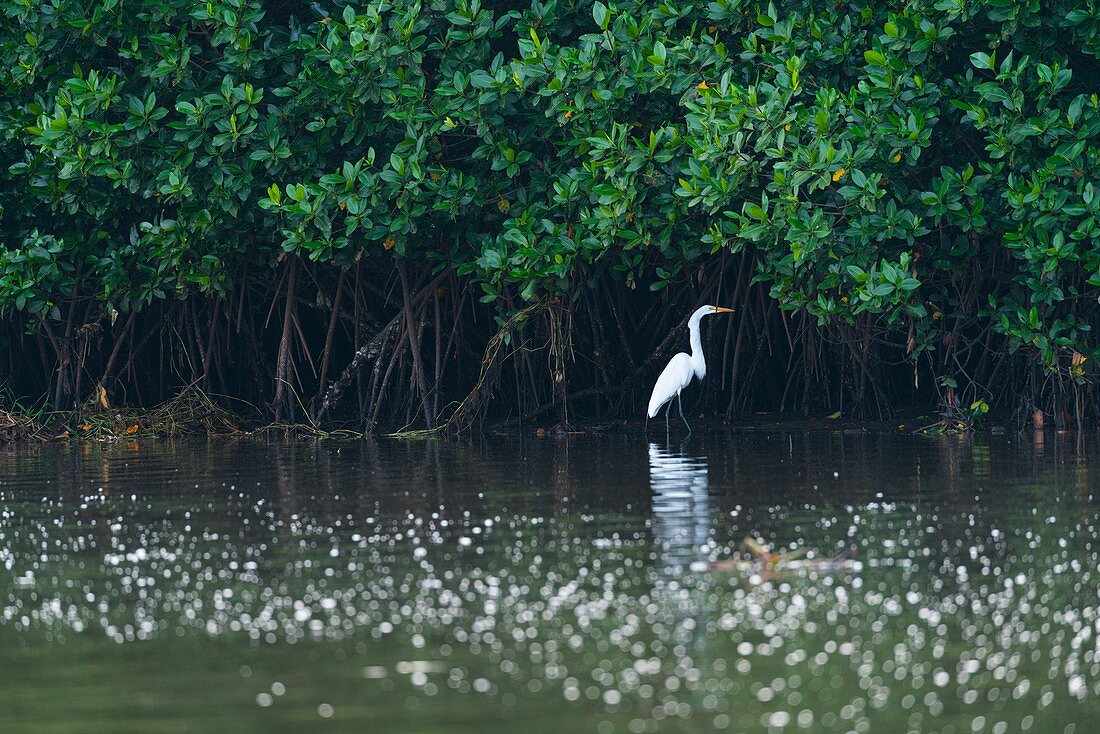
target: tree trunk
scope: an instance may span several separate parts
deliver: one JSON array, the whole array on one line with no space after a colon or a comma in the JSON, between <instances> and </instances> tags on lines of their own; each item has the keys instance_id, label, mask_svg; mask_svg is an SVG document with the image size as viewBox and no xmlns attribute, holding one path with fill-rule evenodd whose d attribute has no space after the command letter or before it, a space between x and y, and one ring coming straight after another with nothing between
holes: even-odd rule
<instances>
[{"instance_id":1,"label":"tree trunk","mask_svg":"<svg viewBox=\"0 0 1100 734\"><path fill-rule=\"evenodd\" d=\"M290 343L294 312L296 308L297 259L292 257L289 260L283 323L276 365L274 408L274 418L276 423L282 423L293 419L293 402L290 398Z\"/></svg>"}]
</instances>

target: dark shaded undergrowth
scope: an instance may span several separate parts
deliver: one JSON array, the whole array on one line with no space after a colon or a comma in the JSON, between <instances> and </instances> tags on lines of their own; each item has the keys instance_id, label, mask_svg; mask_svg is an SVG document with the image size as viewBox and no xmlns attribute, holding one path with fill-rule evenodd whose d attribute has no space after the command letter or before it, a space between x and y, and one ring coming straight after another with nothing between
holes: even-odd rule
<instances>
[{"instance_id":1,"label":"dark shaded undergrowth","mask_svg":"<svg viewBox=\"0 0 1100 734\"><path fill-rule=\"evenodd\" d=\"M13 324L0 331L7 375L5 437L27 437L45 423L77 435L124 435L133 427L159 434L233 431L245 426L298 424L312 430L392 431L412 428L457 431L485 425L508 426L642 417L652 382L671 354L687 348L685 318L699 302L733 305L736 314L704 322L709 378L687 392L687 410L728 422L762 411L882 419L907 406L933 412L950 425L968 425L990 408L1010 414L1016 423L1084 424L1098 414L1096 390L1067 369L1062 373L1045 371L1021 352L1009 353L1003 339L975 319L937 319L939 349L910 357L903 334L869 317L856 325L822 326L806 314L781 310L762 284L752 284L750 255L719 255L683 277L679 287L652 294L608 280L571 301L549 298L514 310L508 319L473 296L474 284L451 271L394 271L384 280L355 269L345 273L299 262L300 277L253 288L246 284L229 298L195 296L159 304L125 318L83 323L81 301L72 302L62 333L27 333ZM15 409L14 397L47 410Z\"/></svg>"}]
</instances>

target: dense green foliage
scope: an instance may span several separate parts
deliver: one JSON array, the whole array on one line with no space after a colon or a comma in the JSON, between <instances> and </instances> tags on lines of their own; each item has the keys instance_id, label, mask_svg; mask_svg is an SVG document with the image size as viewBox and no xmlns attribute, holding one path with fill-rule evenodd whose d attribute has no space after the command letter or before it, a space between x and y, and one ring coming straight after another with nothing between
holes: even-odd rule
<instances>
[{"instance_id":1,"label":"dense green foliage","mask_svg":"<svg viewBox=\"0 0 1100 734\"><path fill-rule=\"evenodd\" d=\"M1029 384L1088 385L1100 352L1091 328L1100 312L1100 195L1093 173L1100 164L1100 6L1085 1L919 0L904 2L484 2L473 0L317 5L250 1L0 0L0 309L21 330L80 325L197 295L231 300L247 277L271 287L255 308L266 312L295 260L316 280L353 267L384 280L399 261L420 272L452 271L501 312L552 296L576 302L587 287L674 291L698 283L700 265L733 255L747 267L725 269L718 295L737 292L736 272L751 275L783 309L805 315L804 324L865 348L873 339L885 361L922 363L942 388L968 390L966 402L988 399L1014 369Z\"/></svg>"}]
</instances>

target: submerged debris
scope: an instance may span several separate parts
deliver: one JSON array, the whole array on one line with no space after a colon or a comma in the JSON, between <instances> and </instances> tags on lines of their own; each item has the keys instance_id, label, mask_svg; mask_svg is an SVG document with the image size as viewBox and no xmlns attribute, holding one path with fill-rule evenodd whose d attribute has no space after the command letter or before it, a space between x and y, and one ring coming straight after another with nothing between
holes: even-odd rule
<instances>
[{"instance_id":1,"label":"submerged debris","mask_svg":"<svg viewBox=\"0 0 1100 734\"><path fill-rule=\"evenodd\" d=\"M216 433L236 432L240 430L233 415L228 411L218 405L203 391L195 386L189 386L174 398L158 406L147 414L147 423L150 429L161 435Z\"/></svg>"},{"instance_id":2,"label":"submerged debris","mask_svg":"<svg viewBox=\"0 0 1100 734\"><path fill-rule=\"evenodd\" d=\"M732 572L755 576L767 581L778 573L785 571L800 571L809 570L830 573L856 573L863 569L862 563L842 555L835 557L814 557L810 550L803 548L787 551L772 552L766 545L750 537L745 537L742 542L740 548L748 557L737 559L725 559L703 564L692 570L710 570L720 572Z\"/></svg>"},{"instance_id":3,"label":"submerged debris","mask_svg":"<svg viewBox=\"0 0 1100 734\"><path fill-rule=\"evenodd\" d=\"M34 419L27 416L0 409L0 443L26 439L38 433L41 428Z\"/></svg>"},{"instance_id":4,"label":"submerged debris","mask_svg":"<svg viewBox=\"0 0 1100 734\"><path fill-rule=\"evenodd\" d=\"M99 441L109 441L140 436L163 436L220 434L240 432L237 420L231 413L218 405L204 392L196 386L189 386L175 397L147 411L137 411L121 408L112 408L101 389L84 404L76 419L69 423L67 418L62 429L53 434L57 438L77 437Z\"/></svg>"}]
</instances>

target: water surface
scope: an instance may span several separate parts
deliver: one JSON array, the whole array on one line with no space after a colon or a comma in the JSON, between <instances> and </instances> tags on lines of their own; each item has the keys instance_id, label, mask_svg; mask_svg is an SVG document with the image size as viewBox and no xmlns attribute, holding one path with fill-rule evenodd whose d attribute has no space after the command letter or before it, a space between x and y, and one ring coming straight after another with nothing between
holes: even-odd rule
<instances>
[{"instance_id":1,"label":"water surface","mask_svg":"<svg viewBox=\"0 0 1100 734\"><path fill-rule=\"evenodd\" d=\"M652 442L639 435L456 442L269 443L256 440L88 445L56 444L0 449L0 732L361 732L958 732L1095 732L1100 730L1100 555L1097 543L1100 443L1095 436L932 438L896 435L756 431L699 435L684 443ZM779 550L810 550L810 561L729 567L746 536Z\"/></svg>"}]
</instances>

